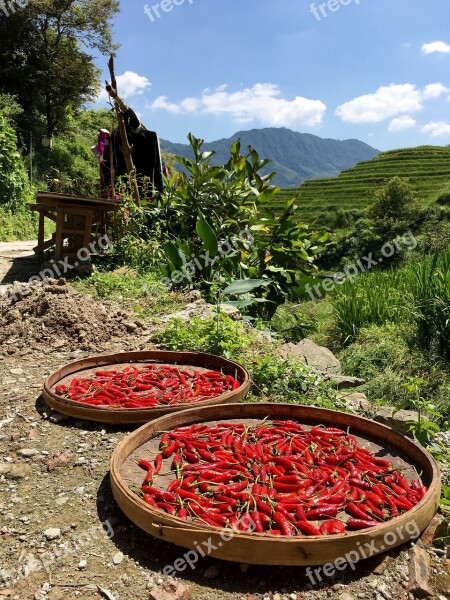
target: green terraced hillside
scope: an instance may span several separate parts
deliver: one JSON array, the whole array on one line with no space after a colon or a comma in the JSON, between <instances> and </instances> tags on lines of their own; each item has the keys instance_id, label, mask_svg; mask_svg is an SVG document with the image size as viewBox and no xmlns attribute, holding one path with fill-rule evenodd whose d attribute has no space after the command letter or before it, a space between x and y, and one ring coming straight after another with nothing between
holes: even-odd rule
<instances>
[{"instance_id":1,"label":"green terraced hillside","mask_svg":"<svg viewBox=\"0 0 450 600\"><path fill-rule=\"evenodd\" d=\"M450 147L425 146L415 148L395 150L381 153L371 160L359 163L354 168L343 171L337 178L309 180L303 183L301 187L295 190L282 190L276 201L276 207L294 195L298 197L297 204L300 218L307 223L316 220L325 224L331 222L339 209L349 210L362 209L371 203L375 191L386 184L394 176L407 177L417 190L419 198L424 205L428 205L437 199L441 194L450 193Z\"/></svg>"}]
</instances>

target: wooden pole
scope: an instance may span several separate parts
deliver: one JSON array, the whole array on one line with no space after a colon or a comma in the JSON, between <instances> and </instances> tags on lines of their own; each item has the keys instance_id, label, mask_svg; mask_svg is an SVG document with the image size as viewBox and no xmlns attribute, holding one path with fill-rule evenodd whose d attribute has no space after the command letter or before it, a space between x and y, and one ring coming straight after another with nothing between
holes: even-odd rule
<instances>
[{"instance_id":1,"label":"wooden pole","mask_svg":"<svg viewBox=\"0 0 450 600\"><path fill-rule=\"evenodd\" d=\"M108 63L111 80L111 84L106 86L107 92L114 101L114 105L117 113L121 142L120 146L123 154L131 187L136 204L140 206L140 197L138 185L136 177L136 170L133 163L132 156L132 149L129 143L123 114L128 108L122 99L118 96L116 79L114 69L114 59L112 55Z\"/></svg>"}]
</instances>

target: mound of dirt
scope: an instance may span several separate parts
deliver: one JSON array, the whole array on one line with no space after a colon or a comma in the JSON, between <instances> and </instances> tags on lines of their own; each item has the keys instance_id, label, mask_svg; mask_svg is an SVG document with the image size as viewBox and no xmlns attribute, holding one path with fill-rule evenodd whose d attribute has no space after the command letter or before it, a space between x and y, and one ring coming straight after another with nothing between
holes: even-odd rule
<instances>
[{"instance_id":1,"label":"mound of dirt","mask_svg":"<svg viewBox=\"0 0 450 600\"><path fill-rule=\"evenodd\" d=\"M138 337L143 333L146 326L122 310L115 310L91 297L79 293L62 279L57 281L52 279L36 285L24 284L10 288L0 304L0 352L11 355L25 349L41 347L89 350L101 349L103 344L126 337Z\"/></svg>"}]
</instances>

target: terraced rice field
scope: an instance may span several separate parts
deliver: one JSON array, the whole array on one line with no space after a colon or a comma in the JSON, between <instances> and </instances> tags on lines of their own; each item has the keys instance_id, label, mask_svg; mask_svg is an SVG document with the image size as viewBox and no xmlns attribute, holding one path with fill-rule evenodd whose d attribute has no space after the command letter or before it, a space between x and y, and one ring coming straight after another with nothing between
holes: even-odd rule
<instances>
[{"instance_id":1,"label":"terraced rice field","mask_svg":"<svg viewBox=\"0 0 450 600\"><path fill-rule=\"evenodd\" d=\"M441 194L450 193L450 147L423 146L415 148L395 150L381 153L372 160L360 163L354 167L344 171L337 178L308 180L298 189L283 190L272 205L276 211L281 210L283 203L293 196L297 197L298 212L301 219L307 222L317 220L322 223L333 221L337 211L342 209L347 210L363 209L371 202L375 191L386 184L390 179L396 176L408 178L415 187L424 206L435 201Z\"/></svg>"}]
</instances>

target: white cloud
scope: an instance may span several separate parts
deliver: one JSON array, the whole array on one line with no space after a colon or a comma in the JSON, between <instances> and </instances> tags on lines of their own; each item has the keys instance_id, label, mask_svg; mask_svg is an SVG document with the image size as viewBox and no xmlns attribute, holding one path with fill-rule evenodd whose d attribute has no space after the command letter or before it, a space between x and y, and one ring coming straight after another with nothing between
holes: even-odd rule
<instances>
[{"instance_id":1,"label":"white cloud","mask_svg":"<svg viewBox=\"0 0 450 600\"><path fill-rule=\"evenodd\" d=\"M422 52L427 55L435 53L450 53L450 45L442 41L434 41L436 42L426 43L422 45Z\"/></svg>"},{"instance_id":2,"label":"white cloud","mask_svg":"<svg viewBox=\"0 0 450 600\"><path fill-rule=\"evenodd\" d=\"M395 118L390 122L389 129L388 127L389 132L398 132L412 127L416 125L416 120L409 116L403 116L401 117Z\"/></svg>"},{"instance_id":3,"label":"white cloud","mask_svg":"<svg viewBox=\"0 0 450 600\"><path fill-rule=\"evenodd\" d=\"M257 83L251 87L235 92L227 92L227 85L222 85L214 90L205 89L199 98L187 98L178 104L170 103L166 96L159 97L146 108L154 109L163 109L173 113L189 113L196 112L218 116L223 115L228 115L237 123L249 123L257 121L270 126L316 126L321 124L327 106L319 100L313 100L298 96L291 100L284 99L278 85L267 83Z\"/></svg>"},{"instance_id":4,"label":"white cloud","mask_svg":"<svg viewBox=\"0 0 450 600\"><path fill-rule=\"evenodd\" d=\"M434 137L438 137L442 135L450 135L450 124L442 121L437 122L430 122L424 126L421 130L423 133L427 133Z\"/></svg>"},{"instance_id":5,"label":"white cloud","mask_svg":"<svg viewBox=\"0 0 450 600\"><path fill-rule=\"evenodd\" d=\"M450 89L445 86L441 83L433 83L435 84L430 84L425 87L423 94L423 99L430 99L437 98L444 94L449 92Z\"/></svg>"},{"instance_id":6,"label":"white cloud","mask_svg":"<svg viewBox=\"0 0 450 600\"><path fill-rule=\"evenodd\" d=\"M143 95L144 91L152 85L148 78L140 75L132 71L127 71L124 73L116 77L119 96L123 99L138 95ZM108 100L108 95L104 88L99 95L98 100Z\"/></svg>"},{"instance_id":7,"label":"white cloud","mask_svg":"<svg viewBox=\"0 0 450 600\"><path fill-rule=\"evenodd\" d=\"M376 123L381 122L386 119L404 113L415 112L422 109L422 99L421 92L412 84L392 84L388 86L382 86L374 93L361 96L341 105L337 108L336 113L343 121L353 123Z\"/></svg>"}]
</instances>

